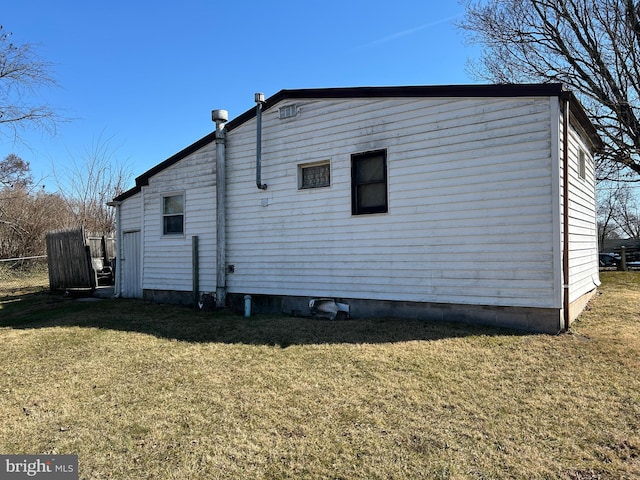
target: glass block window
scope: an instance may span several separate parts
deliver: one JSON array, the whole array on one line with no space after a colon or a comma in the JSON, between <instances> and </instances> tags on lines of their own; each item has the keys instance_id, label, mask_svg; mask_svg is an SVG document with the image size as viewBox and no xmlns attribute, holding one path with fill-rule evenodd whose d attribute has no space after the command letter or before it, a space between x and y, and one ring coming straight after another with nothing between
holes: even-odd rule
<instances>
[{"instance_id":1,"label":"glass block window","mask_svg":"<svg viewBox=\"0 0 640 480\"><path fill-rule=\"evenodd\" d=\"M318 164L303 165L299 166L299 188L304 189L324 187L330 186L330 163L328 162L316 163Z\"/></svg>"}]
</instances>

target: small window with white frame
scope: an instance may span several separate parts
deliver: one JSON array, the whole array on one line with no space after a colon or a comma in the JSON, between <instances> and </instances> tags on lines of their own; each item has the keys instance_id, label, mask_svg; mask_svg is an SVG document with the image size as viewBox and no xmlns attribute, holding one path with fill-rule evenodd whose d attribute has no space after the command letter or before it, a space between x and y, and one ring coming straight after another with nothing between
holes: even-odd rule
<instances>
[{"instance_id":1,"label":"small window with white frame","mask_svg":"<svg viewBox=\"0 0 640 480\"><path fill-rule=\"evenodd\" d=\"M318 162L306 164L302 164L298 166L298 185L299 189L308 189L325 187L329 187L331 183L330 162L328 161L321 161L323 162Z\"/></svg>"},{"instance_id":2,"label":"small window with white frame","mask_svg":"<svg viewBox=\"0 0 640 480\"><path fill-rule=\"evenodd\" d=\"M578 167L578 172L579 176L582 180L586 178L586 156L585 152L581 149L579 152Z\"/></svg>"},{"instance_id":3,"label":"small window with white frame","mask_svg":"<svg viewBox=\"0 0 640 480\"><path fill-rule=\"evenodd\" d=\"M163 235L179 235L184 234L184 194L175 194L171 195L162 196L163 229Z\"/></svg>"}]
</instances>

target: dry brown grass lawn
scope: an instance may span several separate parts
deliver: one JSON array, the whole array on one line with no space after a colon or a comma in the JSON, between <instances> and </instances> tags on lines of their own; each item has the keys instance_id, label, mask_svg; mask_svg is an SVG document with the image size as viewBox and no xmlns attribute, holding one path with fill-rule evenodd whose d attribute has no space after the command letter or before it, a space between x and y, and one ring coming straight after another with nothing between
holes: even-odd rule
<instances>
[{"instance_id":1,"label":"dry brown grass lawn","mask_svg":"<svg viewBox=\"0 0 640 480\"><path fill-rule=\"evenodd\" d=\"M331 322L311 319L260 316L246 319L225 313L208 313L125 300L105 300L93 303L53 296L34 289L0 293L0 453L78 453L82 479L303 478L415 478L488 479L499 478L632 479L640 476L640 273L606 272L600 292L571 333L557 336L527 334L473 326L387 319Z\"/></svg>"}]
</instances>

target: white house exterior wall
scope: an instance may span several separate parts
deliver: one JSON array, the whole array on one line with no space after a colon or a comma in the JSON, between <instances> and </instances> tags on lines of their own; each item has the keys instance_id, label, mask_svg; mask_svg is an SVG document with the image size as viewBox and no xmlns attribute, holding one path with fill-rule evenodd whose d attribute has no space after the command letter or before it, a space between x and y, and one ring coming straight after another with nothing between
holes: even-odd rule
<instances>
[{"instance_id":1,"label":"white house exterior wall","mask_svg":"<svg viewBox=\"0 0 640 480\"><path fill-rule=\"evenodd\" d=\"M143 222L142 193L140 192L124 201L119 207L119 228L120 238L116 239L119 250L117 256L116 275L119 275L119 294L123 297L127 298L140 296L137 287L141 284L142 266L142 246L140 241L137 245L125 245L125 235L129 239L134 238L139 239L141 234ZM132 254L140 257L136 259L131 259L128 261L133 261L138 268L130 268L126 265L127 257Z\"/></svg>"},{"instance_id":2,"label":"white house exterior wall","mask_svg":"<svg viewBox=\"0 0 640 480\"><path fill-rule=\"evenodd\" d=\"M592 155L580 131L576 128L574 123L570 120L569 139L569 264L569 276L570 280L569 301L573 302L587 293L593 291L599 283L596 207L595 188L595 167ZM580 179L579 170L579 151L585 152L585 177Z\"/></svg>"},{"instance_id":3,"label":"white house exterior wall","mask_svg":"<svg viewBox=\"0 0 640 480\"><path fill-rule=\"evenodd\" d=\"M554 283L554 219L558 206L553 200L552 147L551 100L547 97L524 98L424 98L305 100L288 101L266 111L263 118L262 179L269 187L265 192L255 187L255 118L229 132L227 138L227 260L235 269L226 277L229 293L331 297L502 306L558 308ZM351 154L386 148L389 209L387 214L351 215ZM331 167L331 187L298 190L298 164L329 160ZM277 107L295 102L301 110L295 118L280 121ZM155 288L164 285L155 277L144 288Z\"/></svg>"},{"instance_id":4,"label":"white house exterior wall","mask_svg":"<svg viewBox=\"0 0 640 480\"><path fill-rule=\"evenodd\" d=\"M120 206L120 227L123 232L126 231L140 230L142 225L142 218L143 214L142 207L142 194L138 193L130 198Z\"/></svg>"},{"instance_id":5,"label":"white house exterior wall","mask_svg":"<svg viewBox=\"0 0 640 480\"><path fill-rule=\"evenodd\" d=\"M144 206L144 267L143 290L151 290L189 292L193 289L192 237L197 235L199 244L199 280L200 290L206 292L214 292L216 288L216 250L215 220L216 214L215 173L215 144L210 144L193 153L170 167L163 170L149 179L149 184L143 188ZM162 197L174 194L184 194L184 235L163 235L162 226Z\"/></svg>"}]
</instances>

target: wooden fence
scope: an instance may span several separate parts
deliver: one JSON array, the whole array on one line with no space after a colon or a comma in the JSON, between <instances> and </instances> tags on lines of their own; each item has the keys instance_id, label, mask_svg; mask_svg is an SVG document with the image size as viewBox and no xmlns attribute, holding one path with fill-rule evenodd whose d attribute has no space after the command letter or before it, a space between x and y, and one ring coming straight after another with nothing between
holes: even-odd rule
<instances>
[{"instance_id":1,"label":"wooden fence","mask_svg":"<svg viewBox=\"0 0 640 480\"><path fill-rule=\"evenodd\" d=\"M626 261L640 261L640 240L636 239L617 239L613 240L606 240L604 245L601 249L602 252L611 252L620 255L622 251L622 247L625 246Z\"/></svg>"},{"instance_id":2,"label":"wooden fence","mask_svg":"<svg viewBox=\"0 0 640 480\"><path fill-rule=\"evenodd\" d=\"M115 250L115 239L105 236L89 234L87 238L87 244L90 249L92 258L98 258L103 260L106 266L112 262L116 255Z\"/></svg>"},{"instance_id":3,"label":"wooden fence","mask_svg":"<svg viewBox=\"0 0 640 480\"><path fill-rule=\"evenodd\" d=\"M82 227L78 229L55 231L46 234L47 253L50 289L55 291L61 290L96 289L96 276L92 266L90 249L85 243L85 235Z\"/></svg>"}]
</instances>

